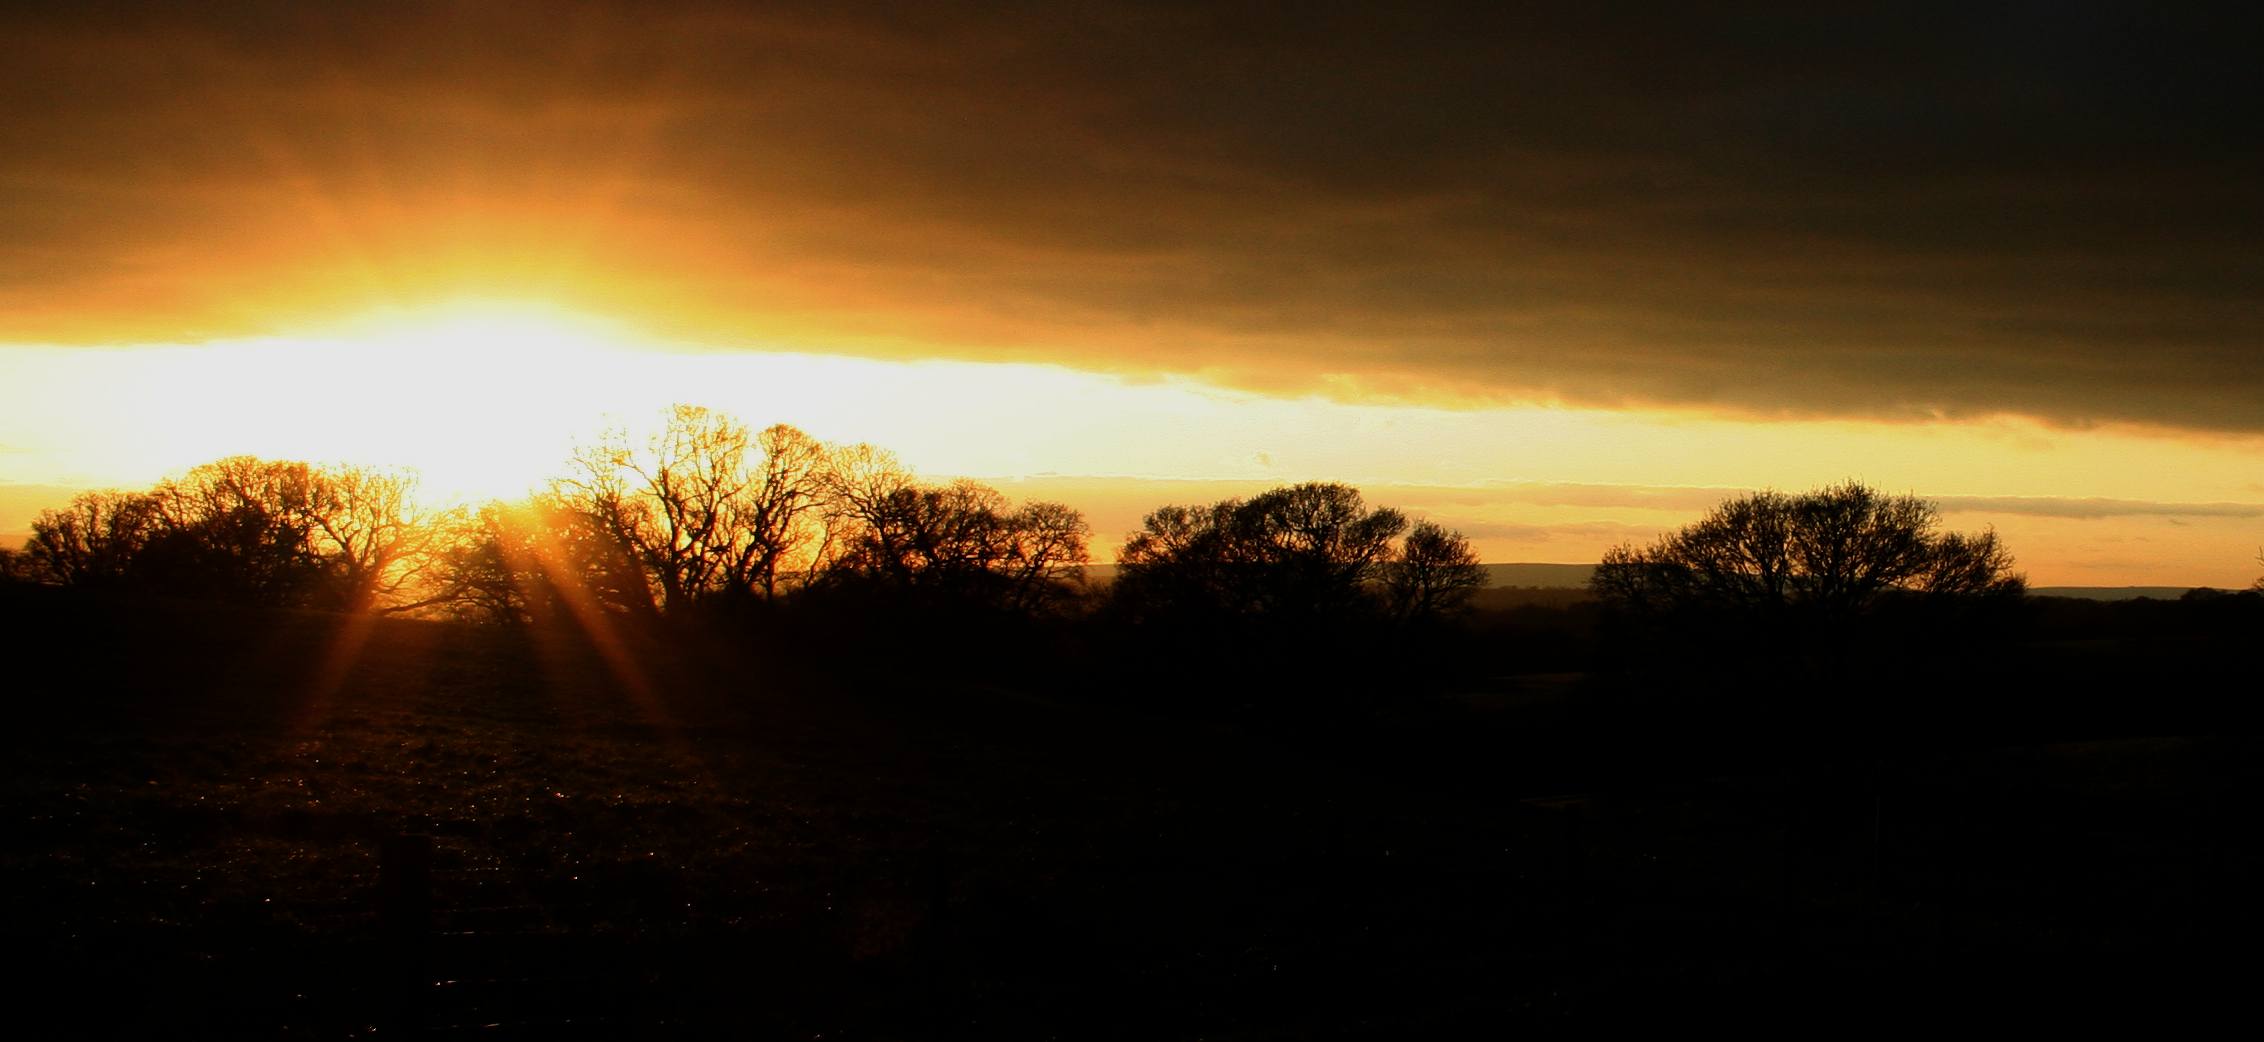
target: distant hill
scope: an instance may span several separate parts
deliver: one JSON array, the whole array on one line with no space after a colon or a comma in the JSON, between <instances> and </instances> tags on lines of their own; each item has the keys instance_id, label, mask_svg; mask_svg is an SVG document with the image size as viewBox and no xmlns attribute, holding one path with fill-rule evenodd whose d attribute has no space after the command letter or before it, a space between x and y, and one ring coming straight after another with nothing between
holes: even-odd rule
<instances>
[{"instance_id":1,"label":"distant hill","mask_svg":"<svg viewBox=\"0 0 2264 1042\"><path fill-rule=\"evenodd\" d=\"M1485 565L1491 589L1584 589L1597 566L1590 564L1511 563ZM2144 598L2176 600L2195 588L2190 586L2042 586L2029 589L2030 596L2059 597L2100 601L2114 601Z\"/></svg>"},{"instance_id":2,"label":"distant hill","mask_svg":"<svg viewBox=\"0 0 2264 1042\"><path fill-rule=\"evenodd\" d=\"M1490 588L1584 589L1596 566L1590 564L1523 563L1484 564ZM1087 567L1087 578L1092 581L1103 583L1114 580L1118 567L1113 564L1095 564Z\"/></svg>"},{"instance_id":3,"label":"distant hill","mask_svg":"<svg viewBox=\"0 0 2264 1042\"><path fill-rule=\"evenodd\" d=\"M2174 586L2132 586L2110 587L2080 586L2054 586L2050 587L2033 587L2028 591L2032 597L2057 597L2103 601L2113 601L2145 598L2176 600L2196 587Z\"/></svg>"},{"instance_id":4,"label":"distant hill","mask_svg":"<svg viewBox=\"0 0 2264 1042\"><path fill-rule=\"evenodd\" d=\"M1584 591L1596 567L1592 564L1546 563L1496 563L1483 565L1488 577L1487 589L1495 595L1481 598L1483 605L1499 607L1532 602L1531 597L1508 597L1499 591ZM2030 588L2030 596L2059 597L2100 601L2114 601L2144 598L2175 600L2194 588L2185 586L2048 586ZM1104 583L1114 578L1116 567L1107 563L1089 567L1088 575L1091 580ZM1542 599L1554 604L1559 598L1551 597Z\"/></svg>"},{"instance_id":5,"label":"distant hill","mask_svg":"<svg viewBox=\"0 0 2264 1042\"><path fill-rule=\"evenodd\" d=\"M1491 588L1581 589L1585 587L1596 566L1591 564L1512 563L1485 565ZM2041 597L2059 597L2103 601L2113 601L2146 598L2173 600L2183 596L2196 587L2184 586L2045 586L2030 588L2029 595Z\"/></svg>"},{"instance_id":6,"label":"distant hill","mask_svg":"<svg viewBox=\"0 0 2264 1042\"><path fill-rule=\"evenodd\" d=\"M1497 589L1584 589L1596 566L1587 564L1512 563L1485 565L1489 578L1489 587ZM2047 586L2030 588L2030 596L2057 597L2102 601L2114 601L2144 598L2175 600L2196 587L2187 586Z\"/></svg>"}]
</instances>

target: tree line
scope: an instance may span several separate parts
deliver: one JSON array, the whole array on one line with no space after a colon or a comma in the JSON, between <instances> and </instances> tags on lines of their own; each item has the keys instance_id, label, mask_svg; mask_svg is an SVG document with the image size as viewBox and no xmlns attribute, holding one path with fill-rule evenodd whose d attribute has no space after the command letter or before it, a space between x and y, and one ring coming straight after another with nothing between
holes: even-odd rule
<instances>
[{"instance_id":1,"label":"tree line","mask_svg":"<svg viewBox=\"0 0 2264 1042\"><path fill-rule=\"evenodd\" d=\"M30 542L5 563L15 577L48 584L340 611L440 615L497 622L526 622L590 612L660 618L765 606L798 599L880 597L899 604L1033 616L1098 606L1136 624L1244 619L1299 626L1355 617L1434 621L1460 612L1485 575L1462 534L1367 503L1348 485L1311 482L1202 506L1167 506L1149 514L1119 552L1118 580L1101 593L1085 582L1092 529L1079 511L1058 502L1014 503L996 488L970 481L924 483L882 448L825 444L786 424L757 430L717 411L677 405L649 438L617 431L576 449L544 491L521 502L437 509L420 504L412 472L235 457L205 464L143 492L94 491L36 517Z\"/></svg>"},{"instance_id":2,"label":"tree line","mask_svg":"<svg viewBox=\"0 0 2264 1042\"><path fill-rule=\"evenodd\" d=\"M1590 585L1600 598L1622 611L1646 615L1728 614L1734 616L1802 614L1825 620L1845 619L1870 611L1884 599L1914 595L1943 599L2003 598L2023 594L2026 581L2013 571L2013 558L1992 530L1973 535L1942 531L1938 509L1917 497L1888 495L1853 481L1798 495L1767 491L1729 500L1697 522L1642 548L1623 545L1607 552Z\"/></svg>"},{"instance_id":3,"label":"tree line","mask_svg":"<svg viewBox=\"0 0 2264 1042\"><path fill-rule=\"evenodd\" d=\"M64 509L43 511L34 521L31 539L8 561L12 574L34 581L85 588L128 590L271 605L354 611L412 611L442 602L430 590L448 530L443 516L424 512L414 503L415 479L405 472L358 466L320 467L297 461L269 461L241 455L205 464L143 492L99 491L79 495Z\"/></svg>"},{"instance_id":4,"label":"tree line","mask_svg":"<svg viewBox=\"0 0 2264 1042\"><path fill-rule=\"evenodd\" d=\"M48 584L333 611L440 616L509 624L604 616L667 620L805 607L804 620L891 617L945 645L1006 620L1094 620L1085 642L1124 662L1163 661L1234 668L1345 660L1364 647L1380 660L1432 653L1487 579L1463 534L1366 501L1351 485L1313 481L1213 503L1159 506L1117 548L1114 582L1087 582L1092 528L1077 510L1060 502L1015 502L987 484L923 482L883 448L824 443L787 424L755 429L723 413L677 405L649 437L614 431L575 449L543 491L519 502L436 508L421 504L411 472L232 456L139 491L90 492L35 519L31 541L0 564L14 578ZM1624 545L1607 552L1589 588L1628 661L1679 662L1842 651L1851 632L1871 641L1995 633L1991 606L2019 601L2025 585L1996 534L1946 532L1932 503L1849 483L1801 494L1765 492L1729 499L1697 522L1643 547Z\"/></svg>"}]
</instances>

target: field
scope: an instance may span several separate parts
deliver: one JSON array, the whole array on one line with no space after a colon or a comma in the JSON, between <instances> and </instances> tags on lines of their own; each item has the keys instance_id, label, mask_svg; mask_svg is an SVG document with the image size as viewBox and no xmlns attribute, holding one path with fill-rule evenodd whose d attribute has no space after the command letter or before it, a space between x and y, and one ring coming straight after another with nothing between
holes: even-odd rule
<instances>
[{"instance_id":1,"label":"field","mask_svg":"<svg viewBox=\"0 0 2264 1042\"><path fill-rule=\"evenodd\" d=\"M2254 964L2236 952L2257 926L2256 740L2225 735L2062 735L1852 753L1769 737L1712 741L1630 720L1575 673L1497 679L1475 689L1312 725L1158 712L1085 696L1076 676L1045 685L985 683L980 662L916 662L851 683L715 638L590 640L584 634L97 601L15 589L6 599L12 684L0 926L31 967L10 978L19 1016L58 1014L73 1034L165 1033L239 1037L631 1037L731 1033L776 1038L1406 1038L1512 1028L1776 1021L1838 1027L1962 1017L2088 1020L2108 1010L2186 1017L2239 998Z\"/></svg>"}]
</instances>

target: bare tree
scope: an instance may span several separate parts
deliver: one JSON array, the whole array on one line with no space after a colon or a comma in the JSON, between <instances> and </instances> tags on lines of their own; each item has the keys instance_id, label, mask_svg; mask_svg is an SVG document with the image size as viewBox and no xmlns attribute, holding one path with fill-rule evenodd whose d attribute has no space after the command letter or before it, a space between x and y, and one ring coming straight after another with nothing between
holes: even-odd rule
<instances>
[{"instance_id":1,"label":"bare tree","mask_svg":"<svg viewBox=\"0 0 2264 1042\"><path fill-rule=\"evenodd\" d=\"M1486 584L1487 576L1468 540L1459 531L1450 531L1428 520L1416 522L1405 538L1397 556L1384 565L1382 583L1394 614L1403 620L1433 620L1454 615L1467 607L1471 595Z\"/></svg>"},{"instance_id":2,"label":"bare tree","mask_svg":"<svg viewBox=\"0 0 2264 1042\"><path fill-rule=\"evenodd\" d=\"M1240 499L1226 499L1208 506L1166 505L1144 516L1141 530L1130 535L1117 554L1118 574L1110 598L1120 610L1128 610L1134 619L1250 614L1259 610L1256 587L1249 574L1255 562L1235 536L1235 514L1244 505Z\"/></svg>"},{"instance_id":3,"label":"bare tree","mask_svg":"<svg viewBox=\"0 0 2264 1042\"><path fill-rule=\"evenodd\" d=\"M937 586L969 580L992 557L1004 497L996 491L968 481L941 487L906 486L875 497L860 497L850 502L862 527L849 548L845 564L861 573L882 577L903 586Z\"/></svg>"},{"instance_id":4,"label":"bare tree","mask_svg":"<svg viewBox=\"0 0 2264 1042\"><path fill-rule=\"evenodd\" d=\"M503 623L527 622L540 612L542 572L533 562L537 540L529 535L534 529L520 516L533 510L531 506L514 507L500 502L488 502L476 510L453 515L444 529L427 577L433 603L448 614L469 620Z\"/></svg>"},{"instance_id":5,"label":"bare tree","mask_svg":"<svg viewBox=\"0 0 2264 1042\"><path fill-rule=\"evenodd\" d=\"M820 509L825 533L823 551L814 555L812 574L836 566L850 553L853 545L868 536L882 541L881 552L890 557L898 552L886 542L892 535L885 530L873 531L873 519L887 513L889 501L917 488L917 481L892 452L863 443L831 449L823 477L824 495Z\"/></svg>"},{"instance_id":6,"label":"bare tree","mask_svg":"<svg viewBox=\"0 0 2264 1042\"><path fill-rule=\"evenodd\" d=\"M203 464L144 493L88 493L67 508L40 516L27 557L34 574L44 581L78 585L115 585L183 595L357 611L407 611L427 604L424 576L437 550L435 516L416 505L411 474L354 466L328 467L239 456Z\"/></svg>"},{"instance_id":7,"label":"bare tree","mask_svg":"<svg viewBox=\"0 0 2264 1042\"><path fill-rule=\"evenodd\" d=\"M156 587L180 593L272 604L305 605L319 594L325 567L314 544L313 468L308 463L235 456L194 467L181 477L160 483L151 494L160 518L159 530L143 550L136 568Z\"/></svg>"},{"instance_id":8,"label":"bare tree","mask_svg":"<svg viewBox=\"0 0 2264 1042\"><path fill-rule=\"evenodd\" d=\"M1843 618L1866 610L1886 594L1897 591L1961 597L2018 594L2026 586L1993 532L1970 535L1939 532L1940 516L1932 504L1907 496L1890 496L1852 482L1797 496L1767 491L1728 501L1699 521L1642 550L1623 545L1607 553L1590 586L1600 599L1622 610L1727 612L1773 614L1795 610L1812 617Z\"/></svg>"},{"instance_id":9,"label":"bare tree","mask_svg":"<svg viewBox=\"0 0 2264 1042\"><path fill-rule=\"evenodd\" d=\"M347 611L410 612L435 604L445 595L428 587L428 574L435 565L447 525L442 514L421 507L416 500L417 479L412 472L348 465L313 469L309 475L306 512L314 547L330 577L332 605Z\"/></svg>"},{"instance_id":10,"label":"bare tree","mask_svg":"<svg viewBox=\"0 0 2264 1042\"><path fill-rule=\"evenodd\" d=\"M698 407L678 404L669 411L662 429L640 443L617 431L574 453L570 474L553 485L555 499L580 514L644 568L656 607L667 612L716 598L776 598L794 576L811 576L839 551L835 528L848 516L830 501L847 487L836 473L839 455L790 425L775 425L756 433L728 416ZM868 463L893 459L867 448Z\"/></svg>"},{"instance_id":11,"label":"bare tree","mask_svg":"<svg viewBox=\"0 0 2264 1042\"><path fill-rule=\"evenodd\" d=\"M890 502L918 487L915 479L892 452L864 443L828 449L821 477L822 491L815 510L819 534L815 545L805 557L801 582L812 585L836 574L848 575L871 569L875 561L899 557L901 552L892 544L898 533L873 521L890 511Z\"/></svg>"},{"instance_id":12,"label":"bare tree","mask_svg":"<svg viewBox=\"0 0 2264 1042\"><path fill-rule=\"evenodd\" d=\"M611 432L596 444L578 448L573 458L574 473L558 482L555 491L643 564L656 592L658 609L681 609L703 594L721 587L728 567L732 526L747 479L745 461L752 437L743 424L697 406L673 406L662 429L640 446L632 445L625 432Z\"/></svg>"},{"instance_id":13,"label":"bare tree","mask_svg":"<svg viewBox=\"0 0 2264 1042\"><path fill-rule=\"evenodd\" d=\"M825 446L792 426L780 424L764 429L755 439L758 458L734 508L731 527L733 538L724 568L728 584L735 590L773 600L780 592L781 572L796 554L821 542L825 529L820 519L832 459Z\"/></svg>"},{"instance_id":14,"label":"bare tree","mask_svg":"<svg viewBox=\"0 0 2264 1042\"><path fill-rule=\"evenodd\" d=\"M861 446L849 451L834 472L834 521L839 553L831 565L842 578L861 578L970 603L984 603L1020 611L1033 611L1053 601L1080 576L1088 558L1089 527L1079 512L1059 503L1031 503L1016 510L996 488L964 480L941 486L918 485L886 454Z\"/></svg>"},{"instance_id":15,"label":"bare tree","mask_svg":"<svg viewBox=\"0 0 2264 1042\"><path fill-rule=\"evenodd\" d=\"M1935 595L1970 597L2023 592L2026 582L2013 572L2014 560L1992 529L1977 534L1943 533L1935 538L1924 568L1910 585L1914 588Z\"/></svg>"},{"instance_id":16,"label":"bare tree","mask_svg":"<svg viewBox=\"0 0 2264 1042\"><path fill-rule=\"evenodd\" d=\"M1224 500L1206 507L1168 506L1151 513L1118 553L1119 575L1115 598L1141 616L1208 614L1327 617L1353 610L1368 596L1394 552L1393 541L1407 526L1406 518L1395 509L1367 507L1356 488L1336 483L1309 483L1273 489L1248 500Z\"/></svg>"},{"instance_id":17,"label":"bare tree","mask_svg":"<svg viewBox=\"0 0 2264 1042\"><path fill-rule=\"evenodd\" d=\"M1024 611L1038 611L1082 579L1090 558L1088 544L1092 529L1080 512L1057 502L1031 502L1004 518L1003 543L998 561L992 567L1005 577L1012 607Z\"/></svg>"},{"instance_id":18,"label":"bare tree","mask_svg":"<svg viewBox=\"0 0 2264 1042\"><path fill-rule=\"evenodd\" d=\"M545 494L521 503L490 502L474 511L452 514L426 580L432 605L463 618L496 622L548 621L572 613L634 614L651 611L650 586L643 567L584 511Z\"/></svg>"},{"instance_id":19,"label":"bare tree","mask_svg":"<svg viewBox=\"0 0 2264 1042\"><path fill-rule=\"evenodd\" d=\"M1367 507L1356 489L1337 483L1306 483L1263 492L1243 505L1234 515L1236 539L1267 580L1261 588L1275 613L1329 615L1349 609L1359 601L1392 553L1392 541L1408 526L1405 517L1394 509Z\"/></svg>"},{"instance_id":20,"label":"bare tree","mask_svg":"<svg viewBox=\"0 0 2264 1042\"><path fill-rule=\"evenodd\" d=\"M24 568L33 580L75 586L121 586L133 579L138 561L163 521L156 501L146 493L102 491L80 494L64 509L42 511L33 521L33 532L23 551Z\"/></svg>"}]
</instances>

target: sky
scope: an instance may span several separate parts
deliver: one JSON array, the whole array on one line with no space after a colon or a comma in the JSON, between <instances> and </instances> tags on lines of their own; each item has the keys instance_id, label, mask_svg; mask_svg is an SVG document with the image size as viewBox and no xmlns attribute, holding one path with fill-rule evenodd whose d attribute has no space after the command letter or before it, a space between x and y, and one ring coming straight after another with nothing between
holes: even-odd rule
<instances>
[{"instance_id":1,"label":"sky","mask_svg":"<svg viewBox=\"0 0 2264 1042\"><path fill-rule=\"evenodd\" d=\"M1145 509L1311 479L1337 479L1469 533L1489 560L1583 561L1686 523L1729 494L1855 479L1936 499L1954 527L1994 526L2039 584L2247 585L2264 535L2264 113L2264 84L2248 51L2264 16L2080 5L1741 6L1467 11L1467 5L660 5L656 4L74 4L0 17L0 533L78 487L139 484L231 452L416 465L439 490L510 495L558 467L573 439L684 400L896 450L926 474L977 476L1087 510L1103 559Z\"/></svg>"}]
</instances>

